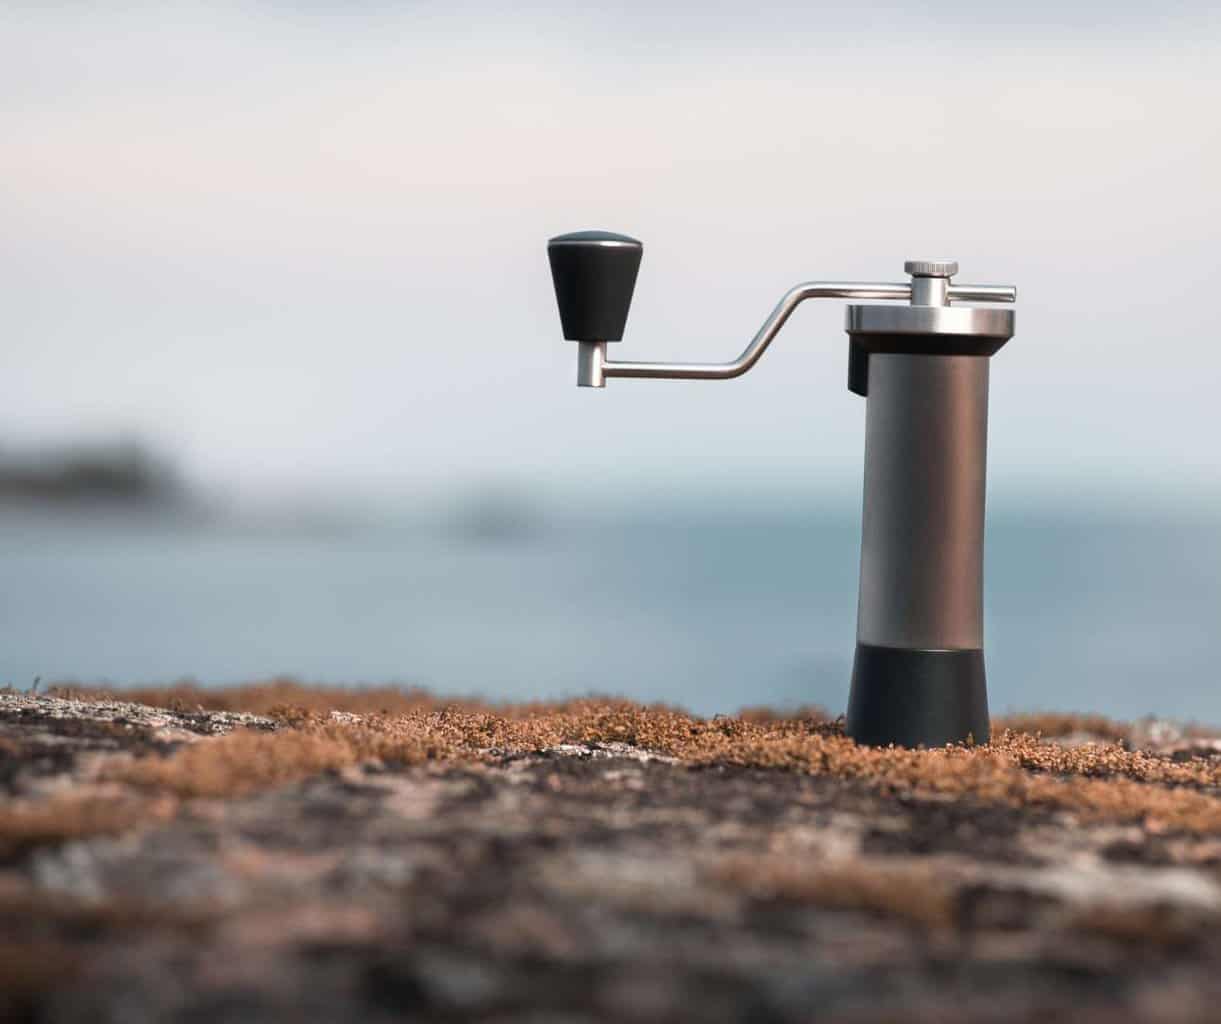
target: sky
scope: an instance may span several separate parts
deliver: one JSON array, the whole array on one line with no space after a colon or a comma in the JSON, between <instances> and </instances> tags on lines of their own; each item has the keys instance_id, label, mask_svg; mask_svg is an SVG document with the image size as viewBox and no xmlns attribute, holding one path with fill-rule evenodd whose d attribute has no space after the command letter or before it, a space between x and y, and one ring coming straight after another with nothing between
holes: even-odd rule
<instances>
[{"instance_id":1,"label":"sky","mask_svg":"<svg viewBox=\"0 0 1221 1024\"><path fill-rule=\"evenodd\" d=\"M752 373L732 382L612 381L604 392L575 388L576 347L561 338L544 251L549 235L592 226L625 232L645 241L645 257L620 358L714 360L736 356L783 292L800 280L900 280L905 258L953 256L965 281L1017 285L1017 335L993 361L989 472L993 493L1221 503L1221 355L1215 298L1221 273L1221 17L1212 4L1023 4L1020 10L948 0L942 4L741 5L656 3L617 10L541 4L5 4L0 85L0 448L109 436L143 438L175 459L202 488L250 500L300 493L401 499L488 483L582 495L713 493L740 497L780 488L855 494L860 484L864 405L847 391L842 303L805 304Z\"/></svg>"}]
</instances>

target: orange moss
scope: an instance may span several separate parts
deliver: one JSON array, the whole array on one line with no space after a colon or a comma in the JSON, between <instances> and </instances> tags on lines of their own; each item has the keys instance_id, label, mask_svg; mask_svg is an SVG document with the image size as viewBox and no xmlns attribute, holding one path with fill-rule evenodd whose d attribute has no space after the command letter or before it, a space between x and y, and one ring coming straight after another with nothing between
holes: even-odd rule
<instances>
[{"instance_id":1,"label":"orange moss","mask_svg":"<svg viewBox=\"0 0 1221 1024\"><path fill-rule=\"evenodd\" d=\"M150 691L120 691L109 696L273 713L286 726L275 733L240 732L190 745L169 758L144 758L114 771L115 779L184 797L245 793L368 761L415 763L430 760L482 760L501 754L531 753L565 744L628 744L694 765L726 765L799 771L859 780L887 793L967 797L987 802L1072 812L1087 821L1122 821L1199 834L1221 832L1221 760L1200 758L1182 762L1105 743L1065 748L1011 728L998 731L990 745L919 750L859 747L817 711L788 718L756 709L735 717L698 718L671 708L595 699L495 707L474 702L447 703L419 691L310 688L283 681L221 690L181 687ZM1041 716L1029 722L1054 731L1087 727L1100 733L1119 729L1107 720ZM330 716L335 710L359 717Z\"/></svg>"},{"instance_id":2,"label":"orange moss","mask_svg":"<svg viewBox=\"0 0 1221 1024\"><path fill-rule=\"evenodd\" d=\"M993 721L993 726L996 731L1007 729L1017 732L1023 732L1050 738L1057 738L1077 734L1083 734L1114 742L1126 740L1132 731L1129 726L1097 714L1037 712L1037 713L1007 715Z\"/></svg>"},{"instance_id":3,"label":"orange moss","mask_svg":"<svg viewBox=\"0 0 1221 1024\"><path fill-rule=\"evenodd\" d=\"M78 932L82 930L164 928L188 932L196 931L214 923L221 909L214 906L187 906L157 898L147 902L115 897L99 902L32 886L26 878L6 873L0 875L0 928L15 921L38 922L43 929Z\"/></svg>"},{"instance_id":4,"label":"orange moss","mask_svg":"<svg viewBox=\"0 0 1221 1024\"><path fill-rule=\"evenodd\" d=\"M862 911L896 917L927 928L941 929L953 926L955 914L954 887L922 867L856 863L813 868L787 857L732 857L713 867L710 872L712 878L735 889L744 889L756 897L809 904L827 909Z\"/></svg>"},{"instance_id":5,"label":"orange moss","mask_svg":"<svg viewBox=\"0 0 1221 1024\"><path fill-rule=\"evenodd\" d=\"M163 800L91 795L64 795L38 802L16 801L0 807L0 857L6 858L18 855L34 847L102 835L118 835L144 821L163 819L172 812L172 806Z\"/></svg>"},{"instance_id":6,"label":"orange moss","mask_svg":"<svg viewBox=\"0 0 1221 1024\"><path fill-rule=\"evenodd\" d=\"M158 687L110 688L53 687L47 693L61 698L83 700L120 700L183 711L210 711L243 712L267 715L279 709L290 708L322 713L337 710L360 714L389 714L436 707L453 702L440 700L425 691L388 686L378 687L334 687L305 685L292 680L273 680L265 682L228 687L206 687L188 682Z\"/></svg>"},{"instance_id":7,"label":"orange moss","mask_svg":"<svg viewBox=\"0 0 1221 1024\"><path fill-rule=\"evenodd\" d=\"M241 712L270 715L288 710L326 714L332 711L386 715L446 708L497 713L505 717L522 717L569 708L588 701L545 702L508 704L471 699L439 697L423 689L388 686L365 687L309 685L290 679L275 679L264 682L225 687L208 687L190 682L154 687L110 688L52 687L47 693L64 698L88 700L123 700L172 709ZM1131 727L1099 715L1047 712L1004 716L994 720L994 732L1006 729L1054 738L1075 734L1085 734L1117 742L1128 738ZM825 710L806 706L787 713L766 707L745 707L735 716L748 722L765 723L788 720L829 720ZM622 704L614 699L600 701L605 704Z\"/></svg>"},{"instance_id":8,"label":"orange moss","mask_svg":"<svg viewBox=\"0 0 1221 1024\"><path fill-rule=\"evenodd\" d=\"M334 711L363 715L386 716L413 712L452 709L475 713L493 713L503 718L527 718L590 704L635 708L640 706L617 698L587 698L567 701L498 703L477 699L440 696L422 689L387 686L316 686L286 679L224 687L207 687L189 682L157 687L112 688L57 686L46 691L49 696L86 701L125 701L184 712L207 711L242 712L270 716L304 717L326 715ZM756 709L756 713L773 715Z\"/></svg>"},{"instance_id":9,"label":"orange moss","mask_svg":"<svg viewBox=\"0 0 1221 1024\"><path fill-rule=\"evenodd\" d=\"M169 759L143 759L119 771L122 780L180 795L213 796L246 792L367 761L414 763L429 760L478 760L505 753L529 753L567 744L625 743L696 765L724 765L793 770L860 780L886 792L933 796L964 796L988 802L1071 811L1086 820L1142 822L1158 828L1203 833L1221 831L1221 803L1216 794L1221 768L1208 761L1180 763L1107 745L1063 749L1026 735L1005 731L990 746L916 750L858 747L834 725L812 719L745 720L741 718L696 719L673 710L578 700L552 709L519 709L516 716L452 709L364 717L349 723L305 713L291 727L272 734L240 732L192 745Z\"/></svg>"},{"instance_id":10,"label":"orange moss","mask_svg":"<svg viewBox=\"0 0 1221 1024\"><path fill-rule=\"evenodd\" d=\"M1206 935L1216 927L1215 916L1204 911L1194 912L1182 906L1157 904L1128 907L1101 906L1087 908L1075 914L1070 923L1075 930L1125 944L1144 952L1154 948L1169 951L1179 951L1198 945Z\"/></svg>"}]
</instances>

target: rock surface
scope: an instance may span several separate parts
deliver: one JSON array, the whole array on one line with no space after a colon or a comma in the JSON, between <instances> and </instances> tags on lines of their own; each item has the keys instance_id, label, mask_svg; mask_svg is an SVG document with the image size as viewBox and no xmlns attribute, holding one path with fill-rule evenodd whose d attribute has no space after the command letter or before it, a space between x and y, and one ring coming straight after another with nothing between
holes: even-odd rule
<instances>
[{"instance_id":1,"label":"rock surface","mask_svg":"<svg viewBox=\"0 0 1221 1024\"><path fill-rule=\"evenodd\" d=\"M1167 829L1155 820L1087 820L1065 811L952 793L889 791L864 778L681 760L622 742L596 741L417 763L369 760L212 798L132 786L126 766L170 762L188 748L247 731L274 736L293 727L283 716L161 708L110 700L81 701L7 693L0 703L0 1016L29 1021L683 1021L1212 1021L1221 999L1221 833ZM1122 738L1173 764L1213 763L1216 738L1143 722ZM1192 782L1201 798L1218 798L1215 786ZM1078 731L1063 742L1082 745L1098 738Z\"/></svg>"}]
</instances>

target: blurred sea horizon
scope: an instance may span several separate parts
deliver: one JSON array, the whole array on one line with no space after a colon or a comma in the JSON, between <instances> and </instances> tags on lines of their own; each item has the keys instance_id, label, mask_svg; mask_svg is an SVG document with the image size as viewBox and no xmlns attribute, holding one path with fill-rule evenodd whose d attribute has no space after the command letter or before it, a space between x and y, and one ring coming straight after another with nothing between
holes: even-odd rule
<instances>
[{"instance_id":1,"label":"blurred sea horizon","mask_svg":"<svg viewBox=\"0 0 1221 1024\"><path fill-rule=\"evenodd\" d=\"M548 237L583 227L622 230L646 242L620 358L704 362L738 354L781 295L801 280L895 281L911 257L952 255L965 282L1016 285L1017 334L995 357L990 379L986 640L992 709L1083 709L1128 718L1149 712L1221 724L1221 478L1214 313L1221 164L1221 5L1192 0L1159 5L951 5L752 5L748 17L726 5L264 4L187 2L161 5L18 5L0 34L6 115L0 409L0 684L243 682L284 675L326 683L392 683L511 700L603 692L715 713L753 704L845 706L855 635L865 403L847 389L842 303L804 303L758 367L726 387L618 382L604 393L575 388L576 348L563 340L545 248ZM154 440L168 459L125 445L93 446L112 437Z\"/></svg>"},{"instance_id":2,"label":"blurred sea horizon","mask_svg":"<svg viewBox=\"0 0 1221 1024\"><path fill-rule=\"evenodd\" d=\"M554 497L532 502L525 491L490 488L405 506L389 502L324 506L301 501L255 506L10 502L0 507L0 559L4 580L0 620L0 685L199 683L217 686L286 676L308 683L419 686L444 695L518 701L600 694L675 704L705 716L751 706L819 705L836 715L846 704L854 643L859 549L859 503L844 496L778 491L721 501L705 496L625 494L612 507ZM986 642L991 711L1089 711L1126 719L1147 715L1221 723L1221 689L1214 685L1221 662L1221 516L1204 504L1143 504L1121 494L1071 502L1010 494L990 497L986 565Z\"/></svg>"}]
</instances>

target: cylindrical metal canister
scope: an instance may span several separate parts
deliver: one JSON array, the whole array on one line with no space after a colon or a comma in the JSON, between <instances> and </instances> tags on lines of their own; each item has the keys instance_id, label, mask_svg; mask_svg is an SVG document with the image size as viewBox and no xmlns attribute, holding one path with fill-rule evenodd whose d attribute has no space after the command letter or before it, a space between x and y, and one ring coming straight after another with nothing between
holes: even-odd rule
<instances>
[{"instance_id":1,"label":"cylindrical metal canister","mask_svg":"<svg viewBox=\"0 0 1221 1024\"><path fill-rule=\"evenodd\" d=\"M882 354L870 358L869 396L867 400L858 641L865 644L932 650L982 649L983 643L982 605L987 413L989 359L972 356L934 356Z\"/></svg>"},{"instance_id":2,"label":"cylindrical metal canister","mask_svg":"<svg viewBox=\"0 0 1221 1024\"><path fill-rule=\"evenodd\" d=\"M862 743L914 746L989 739L983 647L983 564L989 357L1012 331L1012 321L963 317L975 310L924 307L881 314L866 312L878 307L851 307L848 325L854 348L853 385L867 400L861 562L857 641L847 719L847 732Z\"/></svg>"}]
</instances>

